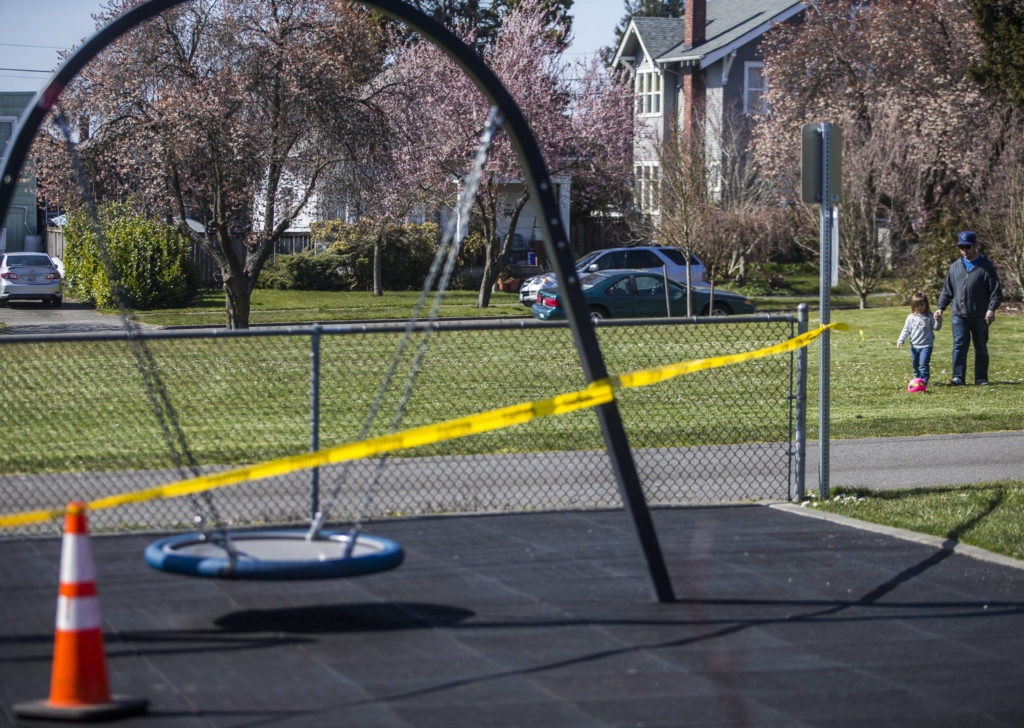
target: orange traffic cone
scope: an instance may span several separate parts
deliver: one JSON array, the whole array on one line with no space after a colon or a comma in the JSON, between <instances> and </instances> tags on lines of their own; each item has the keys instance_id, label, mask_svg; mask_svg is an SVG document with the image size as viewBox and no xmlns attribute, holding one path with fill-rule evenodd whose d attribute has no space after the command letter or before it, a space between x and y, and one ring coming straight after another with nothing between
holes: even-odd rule
<instances>
[{"instance_id":1,"label":"orange traffic cone","mask_svg":"<svg viewBox=\"0 0 1024 728\"><path fill-rule=\"evenodd\" d=\"M95 583L95 571L89 542L85 503L73 502L67 505L60 563L60 582L57 606L54 652L49 699L14 705L14 712L20 717L71 720L102 720L143 712L149 702L144 699L110 695L101 624L101 614Z\"/></svg>"}]
</instances>

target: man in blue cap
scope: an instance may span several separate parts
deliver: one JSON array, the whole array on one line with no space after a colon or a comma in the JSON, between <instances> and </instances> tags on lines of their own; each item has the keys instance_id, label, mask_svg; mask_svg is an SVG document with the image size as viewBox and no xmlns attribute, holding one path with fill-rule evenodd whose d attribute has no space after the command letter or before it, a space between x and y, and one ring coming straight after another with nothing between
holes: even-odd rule
<instances>
[{"instance_id":1,"label":"man in blue cap","mask_svg":"<svg viewBox=\"0 0 1024 728\"><path fill-rule=\"evenodd\" d=\"M951 386L961 386L965 382L967 353L972 340L975 348L974 384L979 385L988 385L988 371L989 357L987 348L988 330L995 317L995 312L1002 300L1001 285L996 271L990 260L978 252L975 232L965 231L959 234L957 242L962 257L950 266L933 316L940 322L943 311L951 302L953 315L951 328L953 337Z\"/></svg>"}]
</instances>

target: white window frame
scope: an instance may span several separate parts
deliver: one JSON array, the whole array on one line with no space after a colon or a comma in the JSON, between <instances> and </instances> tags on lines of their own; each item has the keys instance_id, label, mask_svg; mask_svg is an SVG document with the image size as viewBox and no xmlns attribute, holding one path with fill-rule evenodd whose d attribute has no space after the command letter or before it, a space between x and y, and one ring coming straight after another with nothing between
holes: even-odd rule
<instances>
[{"instance_id":1,"label":"white window frame","mask_svg":"<svg viewBox=\"0 0 1024 728\"><path fill-rule=\"evenodd\" d=\"M635 91L637 103L637 113L641 116L661 116L663 107L663 83L662 74L658 69L649 67L644 69L639 69L635 76Z\"/></svg>"},{"instance_id":2,"label":"white window frame","mask_svg":"<svg viewBox=\"0 0 1024 728\"><path fill-rule=\"evenodd\" d=\"M743 95L744 112L748 114L758 114L762 115L767 113L767 105L764 99L764 93L766 89L763 73L763 62L759 61L744 61ZM751 83L751 72L754 68L758 70L758 78L760 87ZM756 104L752 97L756 93Z\"/></svg>"},{"instance_id":3,"label":"white window frame","mask_svg":"<svg viewBox=\"0 0 1024 728\"><path fill-rule=\"evenodd\" d=\"M635 166L635 180L636 204L642 212L649 214L657 214L660 209L660 165L655 162L638 162Z\"/></svg>"}]
</instances>

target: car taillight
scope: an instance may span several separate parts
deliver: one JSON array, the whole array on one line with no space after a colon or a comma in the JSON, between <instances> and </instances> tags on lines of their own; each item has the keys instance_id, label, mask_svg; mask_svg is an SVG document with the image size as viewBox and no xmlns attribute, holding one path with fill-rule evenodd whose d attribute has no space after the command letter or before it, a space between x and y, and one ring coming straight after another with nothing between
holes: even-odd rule
<instances>
[{"instance_id":1,"label":"car taillight","mask_svg":"<svg viewBox=\"0 0 1024 728\"><path fill-rule=\"evenodd\" d=\"M52 280L59 279L60 277L59 272L55 271L53 271L49 273L44 277L48 280Z\"/></svg>"},{"instance_id":2,"label":"car taillight","mask_svg":"<svg viewBox=\"0 0 1024 728\"><path fill-rule=\"evenodd\" d=\"M703 282L707 282L707 274L706 270L702 272L701 281Z\"/></svg>"},{"instance_id":3,"label":"car taillight","mask_svg":"<svg viewBox=\"0 0 1024 728\"><path fill-rule=\"evenodd\" d=\"M559 307L559 302L557 298L556 298L546 296L542 298L542 305L550 307L555 308Z\"/></svg>"},{"instance_id":4,"label":"car taillight","mask_svg":"<svg viewBox=\"0 0 1024 728\"><path fill-rule=\"evenodd\" d=\"M16 280L20 278L16 273L8 271L0 275L3 279L12 280Z\"/></svg>"}]
</instances>

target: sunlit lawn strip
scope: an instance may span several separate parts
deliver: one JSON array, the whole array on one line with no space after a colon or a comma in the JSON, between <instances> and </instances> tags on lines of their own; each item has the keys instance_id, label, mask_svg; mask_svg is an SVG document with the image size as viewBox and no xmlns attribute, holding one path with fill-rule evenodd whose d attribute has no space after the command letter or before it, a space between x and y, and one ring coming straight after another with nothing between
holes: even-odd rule
<instances>
[{"instance_id":1,"label":"sunlit lawn strip","mask_svg":"<svg viewBox=\"0 0 1024 728\"><path fill-rule=\"evenodd\" d=\"M386 291L382 297L363 291L282 291L267 289L258 289L253 292L250 324L327 321L407 319L420 296L420 291ZM132 318L144 323L163 326L223 326L225 321L223 292L217 291L203 291L191 307L180 309L167 309L133 312ZM529 309L518 303L518 294L494 291L488 308L476 308L477 291L447 291L440 312L441 318L512 317L530 316ZM432 296L423 312L425 316L432 302Z\"/></svg>"},{"instance_id":2,"label":"sunlit lawn strip","mask_svg":"<svg viewBox=\"0 0 1024 728\"><path fill-rule=\"evenodd\" d=\"M892 491L873 491L866 489L834 488L832 497L824 501L813 500L811 507L858 519L933 535L945 539L951 539L1019 559L1024 559L1024 480L1009 480L972 485L939 487Z\"/></svg>"}]
</instances>

